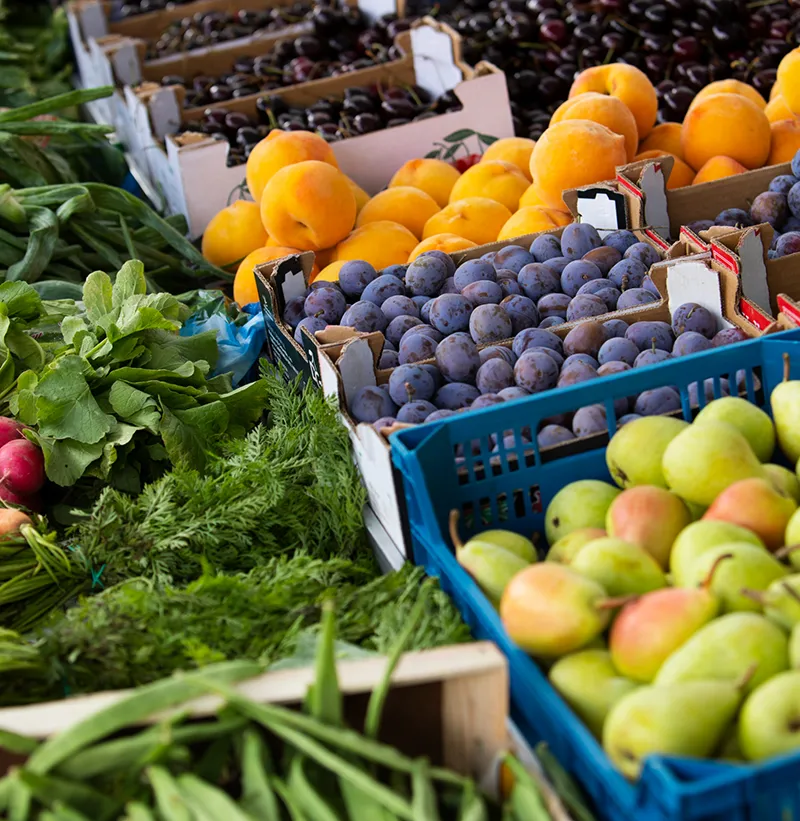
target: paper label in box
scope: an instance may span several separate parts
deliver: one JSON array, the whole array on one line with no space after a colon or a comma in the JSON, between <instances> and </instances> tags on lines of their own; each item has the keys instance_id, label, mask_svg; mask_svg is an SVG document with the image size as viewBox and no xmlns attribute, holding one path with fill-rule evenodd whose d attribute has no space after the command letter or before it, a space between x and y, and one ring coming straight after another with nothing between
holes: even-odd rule
<instances>
[{"instance_id":1,"label":"paper label in box","mask_svg":"<svg viewBox=\"0 0 800 821\"><path fill-rule=\"evenodd\" d=\"M317 386L322 387L323 385L320 367L320 360L318 348L311 336L304 327L300 334L302 347L305 353L309 374L311 379Z\"/></svg>"},{"instance_id":2,"label":"paper label in box","mask_svg":"<svg viewBox=\"0 0 800 821\"><path fill-rule=\"evenodd\" d=\"M627 227L625 196L619 192L606 188L600 187L596 188L577 190L577 211L580 217L580 221L588 223L596 228L601 238L613 231Z\"/></svg>"},{"instance_id":3,"label":"paper label in box","mask_svg":"<svg viewBox=\"0 0 800 821\"><path fill-rule=\"evenodd\" d=\"M265 343L267 357L269 361L284 368L289 379L300 374L306 379L309 375L308 364L302 353L293 347L278 324L273 311L272 294L261 276L256 276L257 288L267 336Z\"/></svg>"},{"instance_id":4,"label":"paper label in box","mask_svg":"<svg viewBox=\"0 0 800 821\"><path fill-rule=\"evenodd\" d=\"M673 315L680 305L691 302L702 306L716 317L718 330L733 326L723 316L722 298L718 272L699 260L688 259L669 265L667 275L667 287L670 314Z\"/></svg>"},{"instance_id":5,"label":"paper label in box","mask_svg":"<svg viewBox=\"0 0 800 821\"><path fill-rule=\"evenodd\" d=\"M417 84L434 96L439 96L452 89L464 79L462 71L455 65L455 57L453 53L453 42L449 35L430 26L421 26L411 30L411 40L415 75Z\"/></svg>"}]
</instances>

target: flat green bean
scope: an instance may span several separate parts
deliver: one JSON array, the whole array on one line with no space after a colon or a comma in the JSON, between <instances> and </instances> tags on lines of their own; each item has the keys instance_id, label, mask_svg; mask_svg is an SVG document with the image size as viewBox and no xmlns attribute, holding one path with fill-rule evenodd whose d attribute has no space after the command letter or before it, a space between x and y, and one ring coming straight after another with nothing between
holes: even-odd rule
<instances>
[{"instance_id":1,"label":"flat green bean","mask_svg":"<svg viewBox=\"0 0 800 821\"><path fill-rule=\"evenodd\" d=\"M260 734L254 728L247 728L243 735L241 760L242 782L242 790L241 805L246 812L262 821L280 821L280 811L275 793L270 784L265 765L268 754Z\"/></svg>"},{"instance_id":2,"label":"flat green bean","mask_svg":"<svg viewBox=\"0 0 800 821\"><path fill-rule=\"evenodd\" d=\"M183 774L177 779L178 787L188 806L198 821L255 821L252 817L246 814L226 793L191 774Z\"/></svg>"},{"instance_id":3,"label":"flat green bean","mask_svg":"<svg viewBox=\"0 0 800 821\"><path fill-rule=\"evenodd\" d=\"M191 813L186 804L175 780L167 770L159 766L152 766L145 771L154 793L158 810L164 821L191 821Z\"/></svg>"}]
</instances>

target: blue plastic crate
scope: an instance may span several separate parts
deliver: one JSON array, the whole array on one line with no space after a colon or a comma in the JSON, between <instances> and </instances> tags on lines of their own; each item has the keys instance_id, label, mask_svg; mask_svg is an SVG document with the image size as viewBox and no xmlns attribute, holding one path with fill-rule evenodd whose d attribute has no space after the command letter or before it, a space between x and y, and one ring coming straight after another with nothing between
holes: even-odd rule
<instances>
[{"instance_id":1,"label":"blue plastic crate","mask_svg":"<svg viewBox=\"0 0 800 821\"><path fill-rule=\"evenodd\" d=\"M394 463L403 477L415 561L439 579L478 638L496 641L509 660L513 716L530 743L545 739L562 763L575 774L594 800L598 814L609 821L800 821L800 753L757 765L737 765L655 755L647 761L638 783L630 784L612 764L596 740L555 691L536 663L509 640L497 612L455 558L447 532L450 509L462 511L461 531L464 537L491 527L501 527L527 534L543 531L543 511L556 492L573 480L591 478L612 481L606 467L603 436L572 445L573 450L588 446L588 450L565 455L563 449L541 452L535 442L523 446L520 433L526 428L536 431L541 420L594 403L604 403L614 426L613 400L667 384L680 389L685 419L693 418L688 387L711 378L718 396L722 379L738 373L749 400L768 410L770 393L783 376L783 353L789 353L792 379L800 379L800 332L792 331L617 375L474 412L459 414L440 423L407 429L391 436ZM509 431L514 431L514 447L491 448Z\"/></svg>"}]
</instances>

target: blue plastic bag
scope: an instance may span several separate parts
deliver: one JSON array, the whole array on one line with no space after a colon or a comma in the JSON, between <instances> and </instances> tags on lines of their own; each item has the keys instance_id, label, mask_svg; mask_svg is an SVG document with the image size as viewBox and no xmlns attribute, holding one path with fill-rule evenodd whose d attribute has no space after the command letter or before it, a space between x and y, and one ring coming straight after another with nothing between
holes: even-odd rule
<instances>
[{"instance_id":1,"label":"blue plastic bag","mask_svg":"<svg viewBox=\"0 0 800 821\"><path fill-rule=\"evenodd\" d=\"M219 356L213 374L232 373L233 386L237 386L247 379L249 372L254 369L266 340L266 332L259 304L253 303L242 308L243 313L250 317L242 324L237 323L223 312L217 311L209 313L205 309L194 315L185 323L180 332L181 336L190 336L211 330L216 331L219 351Z\"/></svg>"}]
</instances>

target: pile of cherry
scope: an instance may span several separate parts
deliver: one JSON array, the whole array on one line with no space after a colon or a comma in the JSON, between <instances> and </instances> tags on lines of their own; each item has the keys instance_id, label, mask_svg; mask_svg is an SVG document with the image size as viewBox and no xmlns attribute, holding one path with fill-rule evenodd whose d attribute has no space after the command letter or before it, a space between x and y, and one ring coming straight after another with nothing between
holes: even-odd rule
<instances>
[{"instance_id":1,"label":"pile of cherry","mask_svg":"<svg viewBox=\"0 0 800 821\"><path fill-rule=\"evenodd\" d=\"M451 91L433 100L424 89L417 86L383 88L373 87L351 87L345 91L343 99L323 98L306 108L290 106L279 96L259 97L256 103L257 120L241 112L230 112L218 107L208 107L201 120L184 123L183 130L203 133L219 140L226 140L230 146L227 161L228 166L238 165L246 161L253 147L273 129L289 131L303 130L316 132L328 142L332 142L406 124L460 109L460 101Z\"/></svg>"}]
</instances>

